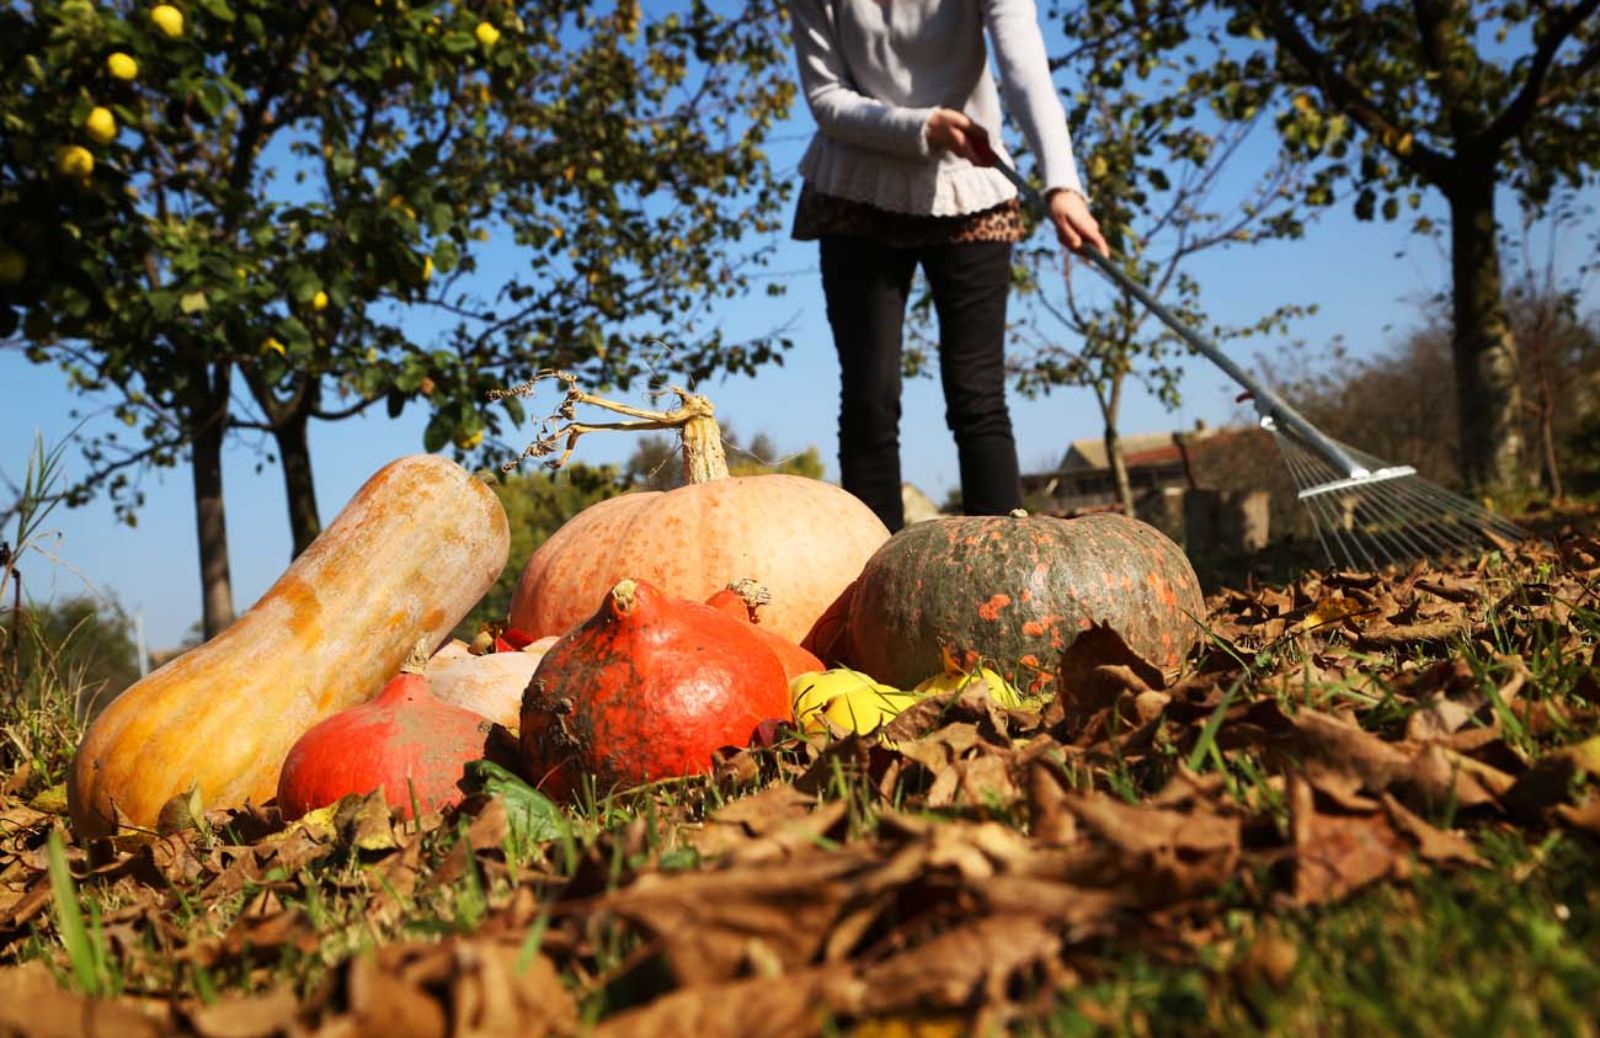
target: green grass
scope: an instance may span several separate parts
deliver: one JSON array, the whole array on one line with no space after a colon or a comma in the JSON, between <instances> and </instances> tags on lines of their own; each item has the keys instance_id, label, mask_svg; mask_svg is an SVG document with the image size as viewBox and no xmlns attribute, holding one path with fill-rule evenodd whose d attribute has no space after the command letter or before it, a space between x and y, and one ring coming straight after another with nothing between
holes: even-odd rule
<instances>
[{"instance_id":1,"label":"green grass","mask_svg":"<svg viewBox=\"0 0 1600 1038\"><path fill-rule=\"evenodd\" d=\"M1490 870L1445 875L1424 873L1406 886L1385 886L1324 911L1277 914L1266 918L1235 912L1217 943L1196 953L1201 963L1173 966L1122 949L1103 949L1077 987L1058 992L1056 1008L1022 1032L1056 1037L1113 1034L1498 1036L1595 1034L1600 975L1600 900L1592 882L1594 849L1562 836L1531 847L1514 835L1485 841L1496 866ZM1257 954L1258 941L1276 954Z\"/></svg>"}]
</instances>

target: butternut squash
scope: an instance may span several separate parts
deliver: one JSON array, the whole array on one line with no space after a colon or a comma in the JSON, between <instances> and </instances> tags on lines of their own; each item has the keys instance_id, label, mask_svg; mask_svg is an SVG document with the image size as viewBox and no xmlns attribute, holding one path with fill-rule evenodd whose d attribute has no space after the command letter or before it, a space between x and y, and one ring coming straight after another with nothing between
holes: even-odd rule
<instances>
[{"instance_id":1,"label":"butternut squash","mask_svg":"<svg viewBox=\"0 0 1600 1038\"><path fill-rule=\"evenodd\" d=\"M490 488L444 457L420 455L400 458L376 472L325 530L251 609L219 636L170 662L118 696L87 730L74 761L67 788L73 825L84 839L114 834L120 826L154 827L164 803L196 787L207 809L265 802L274 795L284 757L299 737L327 716L370 699L402 668L422 632L437 646L491 586L505 565L509 548L508 520Z\"/></svg>"}]
</instances>

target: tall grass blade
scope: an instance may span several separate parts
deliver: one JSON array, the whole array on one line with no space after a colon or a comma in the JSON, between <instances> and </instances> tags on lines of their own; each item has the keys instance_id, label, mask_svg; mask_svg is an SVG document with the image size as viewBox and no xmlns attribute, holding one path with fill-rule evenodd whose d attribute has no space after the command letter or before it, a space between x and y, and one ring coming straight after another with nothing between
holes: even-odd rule
<instances>
[{"instance_id":1,"label":"tall grass blade","mask_svg":"<svg viewBox=\"0 0 1600 1038\"><path fill-rule=\"evenodd\" d=\"M47 839L47 867L55 908L57 929L67 953L77 985L85 994L100 996L103 987L96 954L78 902L76 889L71 875L59 829L52 828Z\"/></svg>"}]
</instances>

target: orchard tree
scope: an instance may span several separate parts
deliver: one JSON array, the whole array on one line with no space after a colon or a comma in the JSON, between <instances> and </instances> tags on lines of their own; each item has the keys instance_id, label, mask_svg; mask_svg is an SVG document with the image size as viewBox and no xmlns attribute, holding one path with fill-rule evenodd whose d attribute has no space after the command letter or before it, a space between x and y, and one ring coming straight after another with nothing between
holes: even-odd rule
<instances>
[{"instance_id":1,"label":"orchard tree","mask_svg":"<svg viewBox=\"0 0 1600 1038\"><path fill-rule=\"evenodd\" d=\"M1209 37L1223 110L1242 120L1272 108L1286 154L1318 162L1317 174L1306 184L1307 201L1330 204L1344 183L1358 218L1395 220L1420 206L1424 190L1438 191L1449 210L1452 345L1464 472L1469 483L1485 487L1517 485L1523 468L1517 352L1503 288L1497 195L1509 189L1525 208L1540 213L1558 186L1578 191L1594 184L1600 154L1600 0L1413 0L1404 4L1387 0L1160 0L1142 6L1153 21L1171 16L1209 27L1212 8L1224 13L1232 44L1214 32ZM1413 226L1427 233L1432 224L1420 215Z\"/></svg>"},{"instance_id":2,"label":"orchard tree","mask_svg":"<svg viewBox=\"0 0 1600 1038\"><path fill-rule=\"evenodd\" d=\"M1187 26L1180 18L1148 24L1137 9L1116 0L1086 0L1052 11L1073 47L1051 60L1072 89L1066 104L1100 223L1117 263L1190 325L1207 326L1199 284L1190 270L1195 256L1222 247L1300 236L1303 206L1293 191L1298 165L1287 159L1240 178L1238 157L1258 122L1221 119L1208 104L1218 83L1206 56L1192 47ZM1122 509L1133 515L1134 501L1120 442L1119 419L1129 376L1169 408L1177 406L1183 344L1140 304L1120 292L1082 292L1080 282L1062 278L1060 249L1053 236L1040 234L1018 253L1025 272L1020 294L1022 317L1013 328L1011 366L1022 392L1033 395L1066 386L1089 387L1099 408L1108 460ZM1209 327L1212 338L1222 342L1279 327L1299 309L1284 304L1243 325Z\"/></svg>"},{"instance_id":3,"label":"orchard tree","mask_svg":"<svg viewBox=\"0 0 1600 1038\"><path fill-rule=\"evenodd\" d=\"M230 435L265 433L282 464L296 552L320 531L307 438L310 424L421 403L430 412L423 448L472 451L521 418L517 400L487 410L487 391L555 364L598 382L626 383L637 372L633 345L654 335L697 344L678 358L689 371L753 370L779 347L769 339L732 347L698 328L714 299L743 290L745 265L763 254L746 236L771 229L784 196L760 145L793 98L773 0L715 10L701 1L646 21L636 0L491 0L462 4L367 0L337 5L259 0L190 0L177 4L44 0L0 11L0 331L38 362L60 365L73 388L107 398L129 430L87 444L91 471L73 499L107 488L128 516L140 501L135 474L147 467L192 464L207 635L232 620L221 460Z\"/></svg>"}]
</instances>

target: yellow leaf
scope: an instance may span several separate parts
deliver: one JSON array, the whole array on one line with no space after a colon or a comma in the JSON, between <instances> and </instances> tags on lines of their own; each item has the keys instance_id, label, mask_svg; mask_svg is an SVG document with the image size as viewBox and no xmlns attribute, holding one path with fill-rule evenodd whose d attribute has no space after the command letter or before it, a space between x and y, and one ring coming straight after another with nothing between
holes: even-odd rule
<instances>
[{"instance_id":1,"label":"yellow leaf","mask_svg":"<svg viewBox=\"0 0 1600 1038\"><path fill-rule=\"evenodd\" d=\"M872 1018L857 1023L849 1032L851 1038L959 1038L970 1033L969 1024L964 1018L952 1015L936 1015L905 1014L896 1016Z\"/></svg>"},{"instance_id":2,"label":"yellow leaf","mask_svg":"<svg viewBox=\"0 0 1600 1038\"><path fill-rule=\"evenodd\" d=\"M334 817L339 804L336 802L313 810L306 813L294 823L313 836L330 837L334 834Z\"/></svg>"},{"instance_id":3,"label":"yellow leaf","mask_svg":"<svg viewBox=\"0 0 1600 1038\"><path fill-rule=\"evenodd\" d=\"M28 807L41 813L55 815L64 815L68 813L67 791L65 783L60 783L41 791L28 801Z\"/></svg>"},{"instance_id":4,"label":"yellow leaf","mask_svg":"<svg viewBox=\"0 0 1600 1038\"><path fill-rule=\"evenodd\" d=\"M1330 595L1321 597L1313 607L1293 628L1293 632L1301 632L1325 628L1351 617L1359 616L1367 612L1368 608L1359 602L1340 595Z\"/></svg>"}]
</instances>

